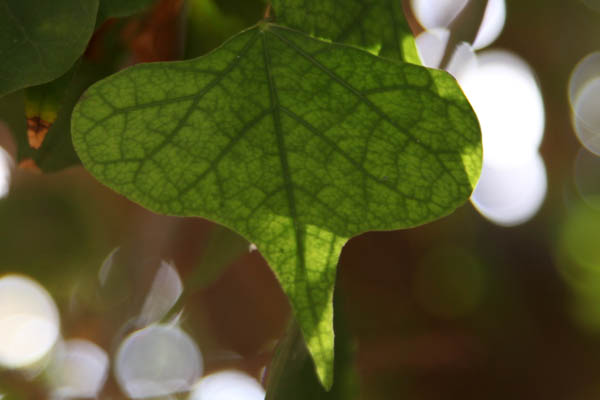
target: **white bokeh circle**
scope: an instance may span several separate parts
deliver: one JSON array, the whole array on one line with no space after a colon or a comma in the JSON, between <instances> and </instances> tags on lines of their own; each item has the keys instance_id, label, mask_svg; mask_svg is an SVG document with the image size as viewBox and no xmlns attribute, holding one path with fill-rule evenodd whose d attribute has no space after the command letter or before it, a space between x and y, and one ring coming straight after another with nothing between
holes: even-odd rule
<instances>
[{"instance_id":1,"label":"white bokeh circle","mask_svg":"<svg viewBox=\"0 0 600 400\"><path fill-rule=\"evenodd\" d=\"M195 386L188 399L191 400L264 400L265 396L265 391L258 381L252 377L240 371L230 370L225 370L209 375L201 379Z\"/></svg>"},{"instance_id":2,"label":"white bokeh circle","mask_svg":"<svg viewBox=\"0 0 600 400\"><path fill-rule=\"evenodd\" d=\"M118 350L115 361L115 372L118 383L124 392L131 398L143 398L164 396L189 390L201 375L203 370L203 362L201 354L197 346L189 335L176 326L166 325L152 325L134 332L123 341Z\"/></svg>"},{"instance_id":3,"label":"white bokeh circle","mask_svg":"<svg viewBox=\"0 0 600 400\"><path fill-rule=\"evenodd\" d=\"M547 190L547 179L545 166L540 154L535 154L526 162L518 166L498 167L484 164L481 177L471 197L471 201L474 206L484 217L501 226L516 226L529 220L537 213L544 201Z\"/></svg>"},{"instance_id":4,"label":"white bokeh circle","mask_svg":"<svg viewBox=\"0 0 600 400\"><path fill-rule=\"evenodd\" d=\"M23 368L38 362L49 353L59 337L60 331L60 323L58 310L50 294L38 283L27 277L19 275L8 275L0 278L0 366L11 369Z\"/></svg>"},{"instance_id":5,"label":"white bokeh circle","mask_svg":"<svg viewBox=\"0 0 600 400\"><path fill-rule=\"evenodd\" d=\"M498 167L509 166L517 166L529 160L538 150L543 137L545 126L545 110L541 92L534 74L528 64L519 57L511 52L499 50L489 50L477 54L477 68L469 68L467 73L461 74L459 81L461 86L477 115L481 125L484 154L484 162L489 165Z\"/></svg>"}]
</instances>

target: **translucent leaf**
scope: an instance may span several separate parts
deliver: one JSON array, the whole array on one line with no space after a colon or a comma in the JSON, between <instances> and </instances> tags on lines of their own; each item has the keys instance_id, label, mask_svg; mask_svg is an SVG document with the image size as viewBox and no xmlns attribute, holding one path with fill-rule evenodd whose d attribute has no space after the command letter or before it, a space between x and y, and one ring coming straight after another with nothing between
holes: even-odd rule
<instances>
[{"instance_id":1,"label":"translucent leaf","mask_svg":"<svg viewBox=\"0 0 600 400\"><path fill-rule=\"evenodd\" d=\"M368 50L378 55L413 63L420 64L420 59L418 55L414 38L405 18L401 0L272 0L277 22L311 34L315 36L337 42L355 45Z\"/></svg>"},{"instance_id":2,"label":"translucent leaf","mask_svg":"<svg viewBox=\"0 0 600 400\"><path fill-rule=\"evenodd\" d=\"M104 184L155 212L172 215L205 217L232 229L256 245L274 271L290 301L324 386L331 387L333 359L332 299L336 267L342 247L349 238L369 230L393 230L417 226L449 214L469 198L480 172L482 156L478 120L454 79L445 72L377 57L358 48L321 41L289 29L265 23L239 34L209 55L188 61L139 65L114 75L90 87L74 111L72 126L74 145L85 167Z\"/></svg>"}]
</instances>

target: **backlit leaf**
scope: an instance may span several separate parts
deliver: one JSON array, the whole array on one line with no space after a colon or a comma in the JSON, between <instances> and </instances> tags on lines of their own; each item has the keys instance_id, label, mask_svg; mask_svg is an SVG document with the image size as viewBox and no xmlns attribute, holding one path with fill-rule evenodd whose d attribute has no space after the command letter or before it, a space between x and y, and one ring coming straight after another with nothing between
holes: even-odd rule
<instances>
[{"instance_id":1,"label":"backlit leaf","mask_svg":"<svg viewBox=\"0 0 600 400\"><path fill-rule=\"evenodd\" d=\"M445 72L381 58L354 47L320 41L296 31L265 23L241 33L208 55L188 61L137 65L92 85L73 112L72 125L73 143L85 167L101 182L155 212L183 216L201 216L231 228L256 245L274 271L290 300L323 386L331 387L333 359L332 298L337 261L344 243L353 236L369 230L393 230L416 226L447 215L468 199L480 173L481 159L480 131L476 117L455 80Z\"/></svg>"},{"instance_id":2,"label":"backlit leaf","mask_svg":"<svg viewBox=\"0 0 600 400\"><path fill-rule=\"evenodd\" d=\"M308 33L315 36L337 42L355 45L373 52L374 54L417 64L421 63L417 51L414 37L405 18L400 0L272 0L277 22Z\"/></svg>"}]
</instances>

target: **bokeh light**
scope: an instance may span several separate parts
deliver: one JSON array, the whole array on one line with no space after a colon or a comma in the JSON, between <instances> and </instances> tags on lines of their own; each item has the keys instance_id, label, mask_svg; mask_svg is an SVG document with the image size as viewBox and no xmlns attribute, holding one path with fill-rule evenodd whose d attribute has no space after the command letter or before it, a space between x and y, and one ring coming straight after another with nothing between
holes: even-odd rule
<instances>
[{"instance_id":1,"label":"bokeh light","mask_svg":"<svg viewBox=\"0 0 600 400\"><path fill-rule=\"evenodd\" d=\"M493 43L500 35L504 27L506 19L506 7L505 0L488 0L488 4L485 11L484 17L472 47L478 50L486 47Z\"/></svg>"},{"instance_id":2,"label":"bokeh light","mask_svg":"<svg viewBox=\"0 0 600 400\"><path fill-rule=\"evenodd\" d=\"M519 56L507 51L489 50L477 54L477 67L469 69L468 73L462 75L459 79L460 84L476 112L481 125L483 136L484 162L491 166L517 166L529 161L539 147L543 136L545 124L545 112L541 92L531 68Z\"/></svg>"},{"instance_id":3,"label":"bokeh light","mask_svg":"<svg viewBox=\"0 0 600 400\"><path fill-rule=\"evenodd\" d=\"M533 72L526 62L516 55L507 51L489 50L477 53L474 61L466 46L462 51L465 55L454 57L457 61L453 67L455 75L477 114L481 126L484 157L482 174L471 200L478 211L494 223L504 226L514 226L525 222L535 215L543 203L547 190L547 179L545 167L539 151L545 128L545 113L542 95ZM460 46L455 54L460 54Z\"/></svg>"},{"instance_id":4,"label":"bokeh light","mask_svg":"<svg viewBox=\"0 0 600 400\"><path fill-rule=\"evenodd\" d=\"M180 277L176 269L172 264L162 261L161 265L156 274L151 288L146 298L140 315L138 318L138 325L145 326L158 321L174 306L183 291L183 285Z\"/></svg>"},{"instance_id":5,"label":"bokeh light","mask_svg":"<svg viewBox=\"0 0 600 400\"><path fill-rule=\"evenodd\" d=\"M230 370L225 370L209 375L201 379L194 387L193 391L190 393L189 400L263 400L265 397L265 391L258 381L252 377L240 371Z\"/></svg>"},{"instance_id":6,"label":"bokeh light","mask_svg":"<svg viewBox=\"0 0 600 400\"><path fill-rule=\"evenodd\" d=\"M596 11L599 12L600 12L600 0L582 0L585 5L591 9Z\"/></svg>"},{"instance_id":7,"label":"bokeh light","mask_svg":"<svg viewBox=\"0 0 600 400\"><path fill-rule=\"evenodd\" d=\"M574 203L566 220L562 226L557 266L561 275L573 293L572 311L576 321L580 323L582 327L600 332L600 294L600 247L597 240L600 236L600 213L598 209L599 203L594 208L583 202Z\"/></svg>"},{"instance_id":8,"label":"bokeh light","mask_svg":"<svg viewBox=\"0 0 600 400\"><path fill-rule=\"evenodd\" d=\"M424 28L429 29L443 27L447 27L462 10L469 0L412 0L411 5L414 12L415 16L419 22Z\"/></svg>"},{"instance_id":9,"label":"bokeh light","mask_svg":"<svg viewBox=\"0 0 600 400\"><path fill-rule=\"evenodd\" d=\"M0 278L0 366L11 369L18 369L32 365L41 360L49 353L59 337L60 326L58 310L53 300L47 291L40 285L28 277L16 275L8 275Z\"/></svg>"},{"instance_id":10,"label":"bokeh light","mask_svg":"<svg viewBox=\"0 0 600 400\"><path fill-rule=\"evenodd\" d=\"M164 325L153 325L137 331L128 336L121 344L118 350L115 361L115 372L117 380L123 392L132 398L140 398L164 396L175 393L188 391L202 374L203 368L203 359L197 346L189 335L176 326Z\"/></svg>"},{"instance_id":11,"label":"bokeh light","mask_svg":"<svg viewBox=\"0 0 600 400\"><path fill-rule=\"evenodd\" d=\"M470 73L471 70L478 68L478 58L472 46L465 42L463 42L457 46L446 68L447 71L460 81L462 77Z\"/></svg>"},{"instance_id":12,"label":"bokeh light","mask_svg":"<svg viewBox=\"0 0 600 400\"><path fill-rule=\"evenodd\" d=\"M109 359L105 351L90 341L81 339L72 339L58 344L53 356L52 361L48 369L52 390L53 398L59 399L78 398L96 398L106 381L109 364Z\"/></svg>"},{"instance_id":13,"label":"bokeh light","mask_svg":"<svg viewBox=\"0 0 600 400\"><path fill-rule=\"evenodd\" d=\"M574 175L574 180L577 191L582 200L589 206L593 208L600 208L600 158L581 147L575 160L573 169Z\"/></svg>"},{"instance_id":14,"label":"bokeh light","mask_svg":"<svg viewBox=\"0 0 600 400\"><path fill-rule=\"evenodd\" d=\"M441 62L449 40L450 32L444 28L432 28L432 29L424 31L416 37L416 45L423 65L433 68L438 68Z\"/></svg>"},{"instance_id":15,"label":"bokeh light","mask_svg":"<svg viewBox=\"0 0 600 400\"><path fill-rule=\"evenodd\" d=\"M491 221L504 226L512 226L525 222L535 214L543 202L547 186L545 167L538 153L545 129L545 112L543 98L533 70L523 59L511 52L500 50L474 51L491 44L501 34L506 18L505 0L489 0L474 46L464 42L457 45L445 69L457 79L477 114L481 126L484 155L484 167L481 179L471 199L476 208ZM417 36L417 47L425 66L437 68L447 50L450 32L444 28L464 8L465 2L441 2L422 0L414 0L412 4L417 17L428 30Z\"/></svg>"},{"instance_id":16,"label":"bokeh light","mask_svg":"<svg viewBox=\"0 0 600 400\"><path fill-rule=\"evenodd\" d=\"M438 28L447 28L463 9L469 0L412 0L411 3L415 16L421 25L427 30L432 30ZM477 34L473 44L474 49L481 49L487 47L497 39L501 33L505 24L506 16L506 7L505 0L489 0Z\"/></svg>"},{"instance_id":17,"label":"bokeh light","mask_svg":"<svg viewBox=\"0 0 600 400\"><path fill-rule=\"evenodd\" d=\"M593 273L596 277L597 284L600 284L600 246L598 246L598 239L600 236L600 213L584 204L580 203L573 207L563 228L562 235L562 249L565 255L571 263L567 269L563 269L570 283L575 284L580 287L586 286L591 283L589 273Z\"/></svg>"},{"instance_id":18,"label":"bokeh light","mask_svg":"<svg viewBox=\"0 0 600 400\"><path fill-rule=\"evenodd\" d=\"M100 286L104 286L107 282L108 278L110 275L115 262L115 257L121 248L117 247L110 252L105 259L102 264L98 272L98 278Z\"/></svg>"},{"instance_id":19,"label":"bokeh light","mask_svg":"<svg viewBox=\"0 0 600 400\"><path fill-rule=\"evenodd\" d=\"M4 148L0 147L0 199L8 195L10 186L11 176L11 172L13 168L14 163L12 158Z\"/></svg>"},{"instance_id":20,"label":"bokeh light","mask_svg":"<svg viewBox=\"0 0 600 400\"><path fill-rule=\"evenodd\" d=\"M569 99L572 110L572 121L577 136L582 145L595 154L600 155L600 113L597 112L600 107L600 52L595 52L590 54L580 61L574 69L569 80Z\"/></svg>"},{"instance_id":21,"label":"bokeh light","mask_svg":"<svg viewBox=\"0 0 600 400\"><path fill-rule=\"evenodd\" d=\"M543 203L547 190L547 177L544 163L540 155L538 153L525 163L515 166L499 166L484 164L481 177L471 198L472 203L481 214L496 224L503 226L514 226L524 223L535 215Z\"/></svg>"},{"instance_id":22,"label":"bokeh light","mask_svg":"<svg viewBox=\"0 0 600 400\"><path fill-rule=\"evenodd\" d=\"M568 93L570 102L572 106L577 100L577 98L581 92L589 82L594 80L600 77L600 52L594 52L589 54L579 61L572 72L569 81Z\"/></svg>"},{"instance_id":23,"label":"bokeh light","mask_svg":"<svg viewBox=\"0 0 600 400\"><path fill-rule=\"evenodd\" d=\"M600 156L600 113L597 112L600 107L600 78L599 78L588 83L578 97L573 108L573 118L575 127L575 131L579 140L587 149Z\"/></svg>"}]
</instances>

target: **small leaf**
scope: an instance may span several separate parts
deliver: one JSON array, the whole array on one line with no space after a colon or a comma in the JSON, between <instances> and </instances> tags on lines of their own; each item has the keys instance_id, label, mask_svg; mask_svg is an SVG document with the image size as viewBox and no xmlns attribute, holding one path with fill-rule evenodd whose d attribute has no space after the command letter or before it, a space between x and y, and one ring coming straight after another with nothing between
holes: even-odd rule
<instances>
[{"instance_id":1,"label":"small leaf","mask_svg":"<svg viewBox=\"0 0 600 400\"><path fill-rule=\"evenodd\" d=\"M30 88L12 93L0 99L0 120L8 125L17 145L17 161L20 167L27 168L31 170L45 172L54 172L80 163L79 159L73 148L71 139L70 124L72 110L84 90L94 82L106 76L113 71L112 67L89 62L84 59L71 69L67 74L74 73L62 99L56 120L49 129L42 146L38 149L32 148L28 142L26 120L24 111L25 93L39 88ZM41 86L52 86L53 82ZM40 88L41 92L45 91Z\"/></svg>"},{"instance_id":2,"label":"small leaf","mask_svg":"<svg viewBox=\"0 0 600 400\"><path fill-rule=\"evenodd\" d=\"M30 87L25 90L25 115L27 119L27 138L30 147L36 150L40 148L49 130L56 120L64 98L67 88L70 84L74 73L78 66L77 62L69 71L59 78L55 80L42 85Z\"/></svg>"},{"instance_id":3,"label":"small leaf","mask_svg":"<svg viewBox=\"0 0 600 400\"><path fill-rule=\"evenodd\" d=\"M37 0L0 0L0 96L28 86L38 85L55 79L64 74L75 62L84 51L91 36L95 25L98 6L98 0L84 0L78 1L66 0L41 1Z\"/></svg>"},{"instance_id":4,"label":"small leaf","mask_svg":"<svg viewBox=\"0 0 600 400\"><path fill-rule=\"evenodd\" d=\"M418 55L414 38L403 13L401 0L272 0L276 21L281 24L306 32L314 36L342 43L359 46L377 55L404 61L420 65L421 61Z\"/></svg>"},{"instance_id":5,"label":"small leaf","mask_svg":"<svg viewBox=\"0 0 600 400\"><path fill-rule=\"evenodd\" d=\"M275 272L290 301L324 387L331 387L333 360L332 297L337 263L343 244L351 237L369 230L392 230L416 226L447 215L469 198L481 170L480 132L477 119L455 80L445 72L376 57L357 48L324 42L283 27L264 23L240 34L207 56L183 62L142 64L116 74L92 86L75 108L72 120L73 143L85 167L103 183L153 211L173 215L206 217L238 232L255 245Z\"/></svg>"}]
</instances>

